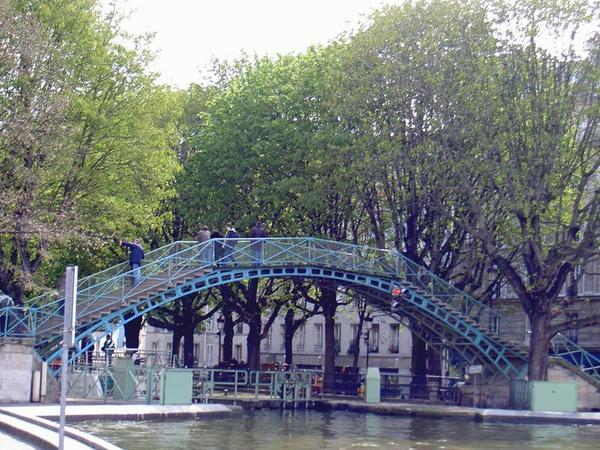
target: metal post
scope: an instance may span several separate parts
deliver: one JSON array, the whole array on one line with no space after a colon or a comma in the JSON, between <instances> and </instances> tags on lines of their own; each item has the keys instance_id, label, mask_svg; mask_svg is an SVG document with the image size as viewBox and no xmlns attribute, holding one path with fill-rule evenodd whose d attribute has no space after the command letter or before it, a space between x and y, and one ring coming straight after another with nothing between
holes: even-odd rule
<instances>
[{"instance_id":1,"label":"metal post","mask_svg":"<svg viewBox=\"0 0 600 450\"><path fill-rule=\"evenodd\" d=\"M152 366L150 366L146 368L146 377L147 375L146 384L146 404L151 404L152 399L153 379Z\"/></svg>"},{"instance_id":2,"label":"metal post","mask_svg":"<svg viewBox=\"0 0 600 450\"><path fill-rule=\"evenodd\" d=\"M366 366L365 377L366 375L366 371L368 370L369 366L369 355L370 351L369 350L370 330L366 330L365 335L366 355Z\"/></svg>"},{"instance_id":3,"label":"metal post","mask_svg":"<svg viewBox=\"0 0 600 450\"><path fill-rule=\"evenodd\" d=\"M76 308L77 282L78 266L68 266L66 272L65 296L64 305L63 339L62 348L61 386L60 411L59 434L59 450L64 450L64 433L66 413L66 402L68 378L68 354L69 348L74 347L75 324Z\"/></svg>"},{"instance_id":4,"label":"metal post","mask_svg":"<svg viewBox=\"0 0 600 450\"><path fill-rule=\"evenodd\" d=\"M221 335L222 333L220 329L218 332L218 361L217 365L220 369L221 357Z\"/></svg>"},{"instance_id":5,"label":"metal post","mask_svg":"<svg viewBox=\"0 0 600 450\"><path fill-rule=\"evenodd\" d=\"M477 375L475 372L473 375L473 388L474 386L473 395L473 406L475 409L476 405L476 401L477 385Z\"/></svg>"}]
</instances>

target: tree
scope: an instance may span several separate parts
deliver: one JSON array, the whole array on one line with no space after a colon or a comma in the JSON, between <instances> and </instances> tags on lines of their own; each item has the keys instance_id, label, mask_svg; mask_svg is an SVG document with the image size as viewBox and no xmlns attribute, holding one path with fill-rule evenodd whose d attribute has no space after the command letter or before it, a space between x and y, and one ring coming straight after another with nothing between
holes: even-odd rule
<instances>
[{"instance_id":1,"label":"tree","mask_svg":"<svg viewBox=\"0 0 600 450\"><path fill-rule=\"evenodd\" d=\"M146 322L152 326L172 331L173 335L171 352L173 356L179 356L179 347L182 336L184 340L184 359L183 363L185 367L194 367L193 350L193 338L195 333L199 331L199 328L202 322L212 317L218 310L220 306L220 302L215 302L213 290L209 290L204 292L191 294L177 300L166 306L157 309L151 312Z\"/></svg>"},{"instance_id":2,"label":"tree","mask_svg":"<svg viewBox=\"0 0 600 450\"><path fill-rule=\"evenodd\" d=\"M103 254L110 260L113 233L130 235L152 227L165 218L156 214L163 199L172 195L171 181L179 166L169 146L176 137L173 125L177 112L170 93L154 84L154 78L146 73L148 57L140 40L132 51L115 42L124 37L114 23L100 18L94 10L94 2L86 0L68 1L27 1L13 0L2 12L9 15L2 23L14 23L19 32L12 32L12 26L2 29L10 36L2 43L3 67L11 68L4 72L2 98L5 108L0 139L2 164L0 174L5 195L2 202L0 249L0 288L11 292L17 301L22 301L26 292L40 287L34 276L50 253L57 256L54 260L58 266L65 261L58 259L63 255L73 260L63 249L77 248L88 255L87 262L98 262L97 255ZM55 274L57 270L45 270L45 274Z\"/></svg>"},{"instance_id":3,"label":"tree","mask_svg":"<svg viewBox=\"0 0 600 450\"><path fill-rule=\"evenodd\" d=\"M482 287L482 252L468 237L466 230L456 225L452 216L462 214L462 209L454 207L459 200L444 169L443 155L448 145L457 146L473 138L472 116L478 114L481 80L495 51L492 25L486 17L486 11L476 2L434 1L409 3L399 7L387 7L373 14L369 23L356 33L348 43L344 74L350 74L343 78L337 93L340 125L345 133L353 138L347 143L355 161L350 168L358 181L358 196L368 219L370 241L379 248L393 247L404 255L440 276L472 291ZM414 332L412 338L412 367L416 385L424 386L423 378L427 372L426 343Z\"/></svg>"},{"instance_id":4,"label":"tree","mask_svg":"<svg viewBox=\"0 0 600 450\"><path fill-rule=\"evenodd\" d=\"M547 376L548 350L550 339L558 332L600 323L600 314L593 314L573 320L564 315L570 301L559 299L559 293L575 267L598 255L600 232L600 188L596 179L600 162L598 142L598 105L600 78L597 50L597 34L590 43L590 52L584 56L577 55L572 48L561 55L553 55L539 46L537 41L543 31L543 24L555 21L572 25L576 31L585 21L588 11L580 9L565 10L560 5L525 2L523 6L527 12L523 42L500 41L498 63L486 91L494 103L493 114L480 118L479 130L485 130L474 145L449 153L448 163L469 213L459 221L482 245L488 257L509 282L529 319L531 327L528 374L529 380L545 380ZM517 8L520 20L524 9Z\"/></svg>"}]
</instances>

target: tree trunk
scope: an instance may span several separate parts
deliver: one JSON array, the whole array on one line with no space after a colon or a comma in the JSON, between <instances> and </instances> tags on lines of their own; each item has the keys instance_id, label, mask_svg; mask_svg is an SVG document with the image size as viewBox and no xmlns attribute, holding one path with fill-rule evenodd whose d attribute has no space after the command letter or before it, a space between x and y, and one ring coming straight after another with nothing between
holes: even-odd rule
<instances>
[{"instance_id":1,"label":"tree trunk","mask_svg":"<svg viewBox=\"0 0 600 450\"><path fill-rule=\"evenodd\" d=\"M250 325L249 333L247 337L248 365L248 369L253 370L260 370L260 326L260 324L258 328L255 323L254 326Z\"/></svg>"},{"instance_id":2,"label":"tree trunk","mask_svg":"<svg viewBox=\"0 0 600 450\"><path fill-rule=\"evenodd\" d=\"M353 364L353 368L357 370L358 366L360 353L360 347L362 331L363 323L363 318L359 316L359 322L357 326L356 333L354 337L354 343Z\"/></svg>"},{"instance_id":3,"label":"tree trunk","mask_svg":"<svg viewBox=\"0 0 600 450\"><path fill-rule=\"evenodd\" d=\"M412 364L411 398L426 398L427 396L426 376L427 372L426 359L426 342L413 332L412 334L412 353L411 351Z\"/></svg>"},{"instance_id":4,"label":"tree trunk","mask_svg":"<svg viewBox=\"0 0 600 450\"><path fill-rule=\"evenodd\" d=\"M124 325L125 336L126 346L127 349L135 349L133 350L128 350L128 353L132 353L139 348L139 335L141 328L143 316L139 316ZM128 315L125 315L125 319L130 317L134 314L130 312Z\"/></svg>"},{"instance_id":5,"label":"tree trunk","mask_svg":"<svg viewBox=\"0 0 600 450\"><path fill-rule=\"evenodd\" d=\"M233 349L234 327L234 320L233 322L231 311L223 311L223 315L225 320L223 326L223 337L222 360L225 361L231 361L233 358Z\"/></svg>"},{"instance_id":6,"label":"tree trunk","mask_svg":"<svg viewBox=\"0 0 600 450\"><path fill-rule=\"evenodd\" d=\"M261 312L257 303L258 289L258 279L251 279L248 284L246 296L246 309L247 313L250 318L248 322L249 328L249 333L247 338L248 364L248 368L252 370L260 370L260 348L262 325Z\"/></svg>"},{"instance_id":7,"label":"tree trunk","mask_svg":"<svg viewBox=\"0 0 600 450\"><path fill-rule=\"evenodd\" d=\"M528 376L529 381L547 381L549 340L547 331L550 323L550 313L537 312L530 316L531 329L531 333L529 353Z\"/></svg>"},{"instance_id":8,"label":"tree trunk","mask_svg":"<svg viewBox=\"0 0 600 450\"><path fill-rule=\"evenodd\" d=\"M285 326L285 363L291 367L293 363L293 338L295 333L294 324L294 313L293 309L289 308L286 312L284 320Z\"/></svg>"},{"instance_id":9,"label":"tree trunk","mask_svg":"<svg viewBox=\"0 0 600 450\"><path fill-rule=\"evenodd\" d=\"M325 343L324 368L323 366L324 375L323 392L333 392L335 383L335 320L334 318L337 306L336 291L334 287L321 288L321 302L325 323L324 337Z\"/></svg>"},{"instance_id":10,"label":"tree trunk","mask_svg":"<svg viewBox=\"0 0 600 450\"><path fill-rule=\"evenodd\" d=\"M225 361L231 361L233 358L234 323L232 315L231 301L232 302L231 286L225 285L220 288L223 300L223 304L222 313L224 318L223 331L223 337L222 360Z\"/></svg>"},{"instance_id":11,"label":"tree trunk","mask_svg":"<svg viewBox=\"0 0 600 450\"><path fill-rule=\"evenodd\" d=\"M194 329L189 329L185 331L184 336L184 367L190 368L194 366L193 343L194 345Z\"/></svg>"},{"instance_id":12,"label":"tree trunk","mask_svg":"<svg viewBox=\"0 0 600 450\"><path fill-rule=\"evenodd\" d=\"M427 372L428 375L441 376L441 355L434 351L432 347L427 346L426 352Z\"/></svg>"},{"instance_id":13,"label":"tree trunk","mask_svg":"<svg viewBox=\"0 0 600 450\"><path fill-rule=\"evenodd\" d=\"M174 357L178 358L179 352L179 347L182 336L182 333L180 327L176 326L173 330L172 339L172 346L171 355L173 360L173 356Z\"/></svg>"}]
</instances>

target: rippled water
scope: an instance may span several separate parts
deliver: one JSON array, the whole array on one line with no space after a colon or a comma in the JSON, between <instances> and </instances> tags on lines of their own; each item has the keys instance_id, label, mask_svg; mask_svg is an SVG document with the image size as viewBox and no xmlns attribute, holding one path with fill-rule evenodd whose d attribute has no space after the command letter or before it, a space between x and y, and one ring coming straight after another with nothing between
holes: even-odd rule
<instances>
[{"instance_id":1,"label":"rippled water","mask_svg":"<svg viewBox=\"0 0 600 450\"><path fill-rule=\"evenodd\" d=\"M175 422L133 422L121 421L117 422L97 421L75 424L76 428L90 432L128 450L229 449L281 449L290 450L378 448L385 449L590 449L600 449L600 426L480 423L467 420L449 420L386 416L343 412L287 411L262 410L224 419L190 420Z\"/></svg>"}]
</instances>

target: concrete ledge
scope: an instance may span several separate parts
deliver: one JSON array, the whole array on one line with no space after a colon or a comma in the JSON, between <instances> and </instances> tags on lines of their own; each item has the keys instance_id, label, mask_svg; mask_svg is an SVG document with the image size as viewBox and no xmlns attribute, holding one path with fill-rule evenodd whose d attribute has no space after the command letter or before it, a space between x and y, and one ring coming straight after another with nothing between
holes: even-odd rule
<instances>
[{"instance_id":1,"label":"concrete ledge","mask_svg":"<svg viewBox=\"0 0 600 450\"><path fill-rule=\"evenodd\" d=\"M244 412L240 406L213 404L169 405L124 404L120 405L114 404L103 404L97 405L88 404L84 405L68 405L66 409L67 420L71 422L75 421L96 420L167 420L183 418L223 417ZM37 417L53 420L59 420L60 410L59 405L42 405L38 406L17 406L0 408L0 412L5 411L14 413L22 416Z\"/></svg>"},{"instance_id":2,"label":"concrete ledge","mask_svg":"<svg viewBox=\"0 0 600 450\"><path fill-rule=\"evenodd\" d=\"M120 450L120 448L108 442L96 437L91 434L69 427L65 426L65 447L67 447L67 440L76 442L80 444L80 448L100 450ZM26 427L22 427L22 431L29 433L28 428L35 427L43 428L53 433L52 439L57 444L50 448L57 448L58 444L58 436L60 427L59 423L38 417L21 415L10 411L1 411L0 415L5 417L9 416L13 418L27 423ZM71 443L68 445L75 445Z\"/></svg>"},{"instance_id":3,"label":"concrete ledge","mask_svg":"<svg viewBox=\"0 0 600 450\"><path fill-rule=\"evenodd\" d=\"M32 423L27 420L0 412L0 428L6 431L24 441L43 449L49 449L54 450L58 449L59 437L58 433L38 424ZM104 449L108 450L119 449L106 442L107 446L91 447L84 443L67 435L65 428L65 448L76 450ZM99 438L94 438L102 442Z\"/></svg>"},{"instance_id":4,"label":"concrete ledge","mask_svg":"<svg viewBox=\"0 0 600 450\"><path fill-rule=\"evenodd\" d=\"M318 409L343 410L365 413L366 412L377 414L416 417L444 418L492 422L548 423L583 424L600 424L600 413L592 412L575 412L571 413L497 409L485 409L461 407L387 403L369 404L358 401L324 400L317 405Z\"/></svg>"}]
</instances>

